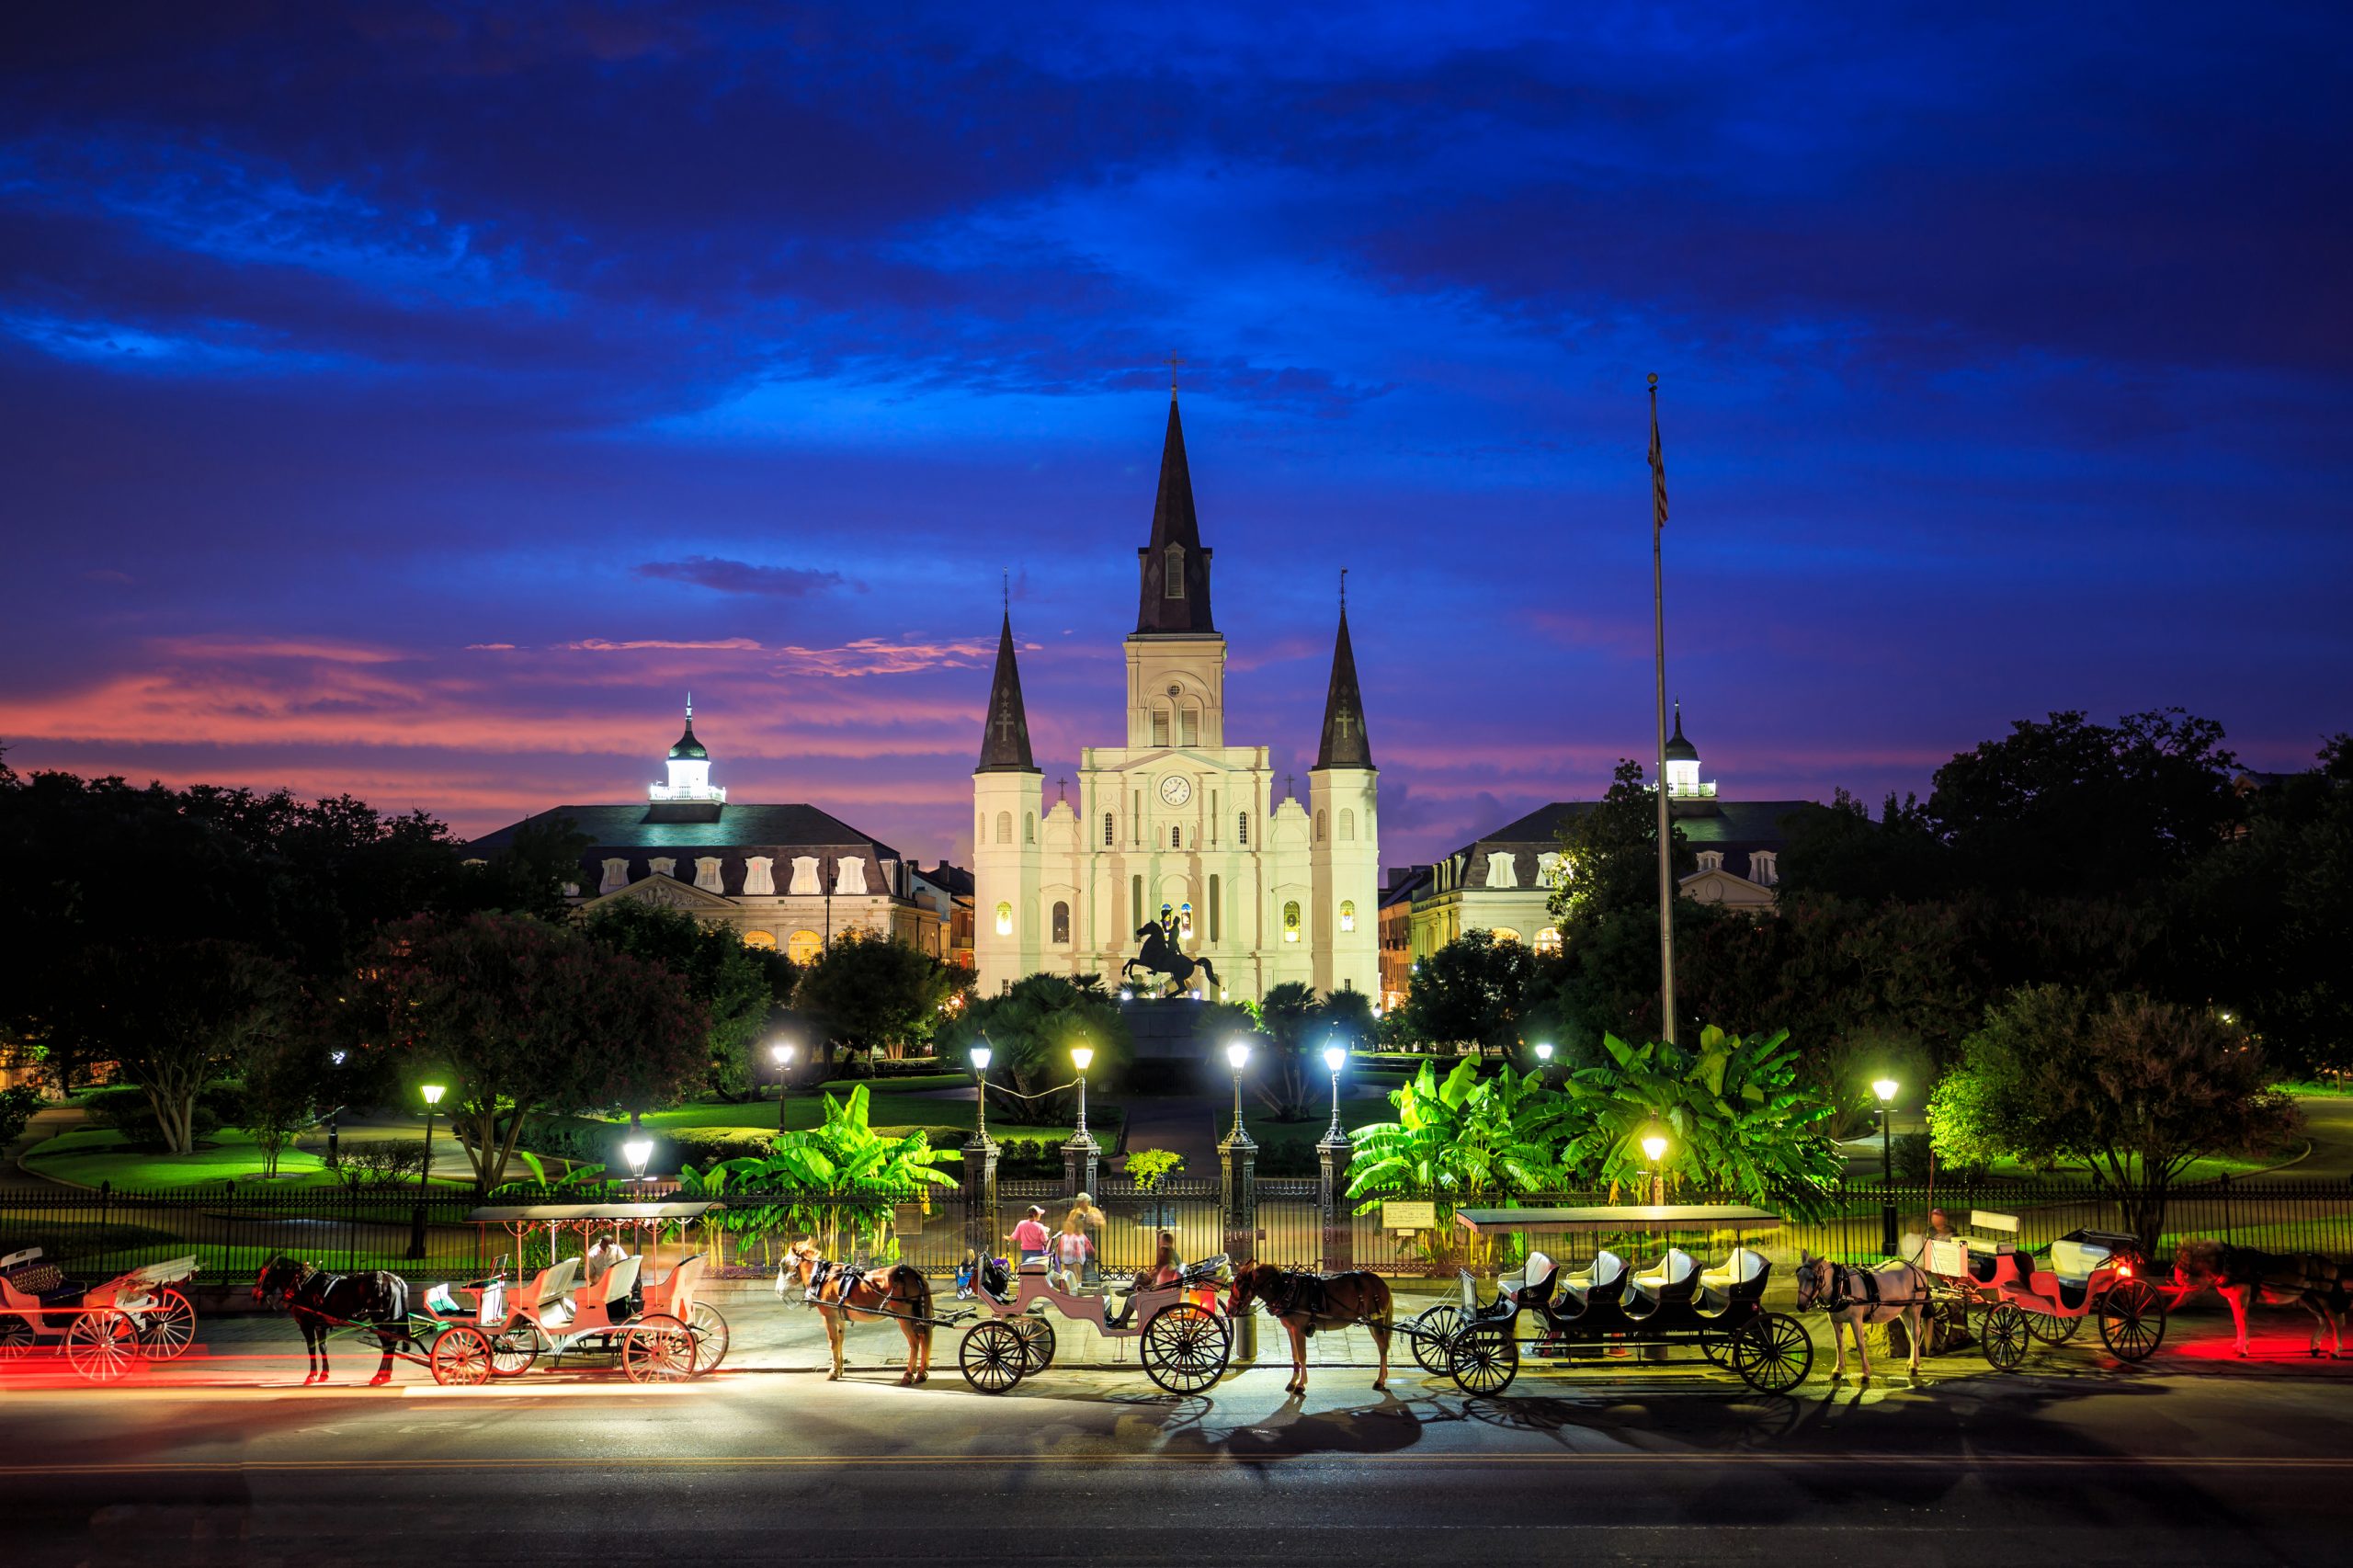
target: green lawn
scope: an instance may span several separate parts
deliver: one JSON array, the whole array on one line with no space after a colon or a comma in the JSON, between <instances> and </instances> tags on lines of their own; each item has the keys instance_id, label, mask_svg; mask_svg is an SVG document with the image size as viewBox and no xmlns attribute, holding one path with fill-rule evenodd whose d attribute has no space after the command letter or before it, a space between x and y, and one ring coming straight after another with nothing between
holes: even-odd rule
<instances>
[{"instance_id":1,"label":"green lawn","mask_svg":"<svg viewBox=\"0 0 2353 1568\"><path fill-rule=\"evenodd\" d=\"M277 1180L263 1182L260 1153L247 1135L226 1128L210 1136L207 1146L178 1155L131 1148L117 1131L87 1128L60 1134L40 1144L24 1164L31 1174L93 1187L104 1183L125 1191L156 1192L247 1181L272 1190L337 1186L337 1180L313 1153L290 1147L281 1154Z\"/></svg>"}]
</instances>

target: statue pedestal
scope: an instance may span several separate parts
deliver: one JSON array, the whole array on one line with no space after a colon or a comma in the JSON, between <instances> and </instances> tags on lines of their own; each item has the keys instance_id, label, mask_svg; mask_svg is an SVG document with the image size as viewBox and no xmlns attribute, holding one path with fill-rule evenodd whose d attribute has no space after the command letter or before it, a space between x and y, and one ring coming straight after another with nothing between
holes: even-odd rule
<instances>
[{"instance_id":1,"label":"statue pedestal","mask_svg":"<svg viewBox=\"0 0 2353 1568\"><path fill-rule=\"evenodd\" d=\"M1207 1004L1188 996L1165 999L1134 997L1119 1005L1133 1042L1134 1059L1139 1062L1202 1062L1209 1054L1211 1043L1199 1039Z\"/></svg>"}]
</instances>

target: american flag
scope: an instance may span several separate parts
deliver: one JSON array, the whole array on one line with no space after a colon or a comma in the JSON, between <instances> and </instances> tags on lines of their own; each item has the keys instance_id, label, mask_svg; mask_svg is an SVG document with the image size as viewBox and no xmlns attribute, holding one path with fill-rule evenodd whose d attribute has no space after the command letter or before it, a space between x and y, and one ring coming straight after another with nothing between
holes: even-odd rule
<instances>
[{"instance_id":1,"label":"american flag","mask_svg":"<svg viewBox=\"0 0 2353 1568\"><path fill-rule=\"evenodd\" d=\"M1668 502L1662 446L1658 428L1655 381L1654 377L1651 391L1652 429L1648 457L1654 478L1654 529L1663 528L1668 517Z\"/></svg>"}]
</instances>

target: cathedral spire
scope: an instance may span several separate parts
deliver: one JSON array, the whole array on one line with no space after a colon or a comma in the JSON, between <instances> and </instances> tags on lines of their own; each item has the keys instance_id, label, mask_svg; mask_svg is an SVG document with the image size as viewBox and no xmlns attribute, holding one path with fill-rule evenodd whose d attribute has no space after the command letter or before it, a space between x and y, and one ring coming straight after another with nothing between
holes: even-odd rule
<instances>
[{"instance_id":1,"label":"cathedral spire","mask_svg":"<svg viewBox=\"0 0 2353 1568\"><path fill-rule=\"evenodd\" d=\"M1316 769L1373 767L1344 600L1339 619Z\"/></svg>"},{"instance_id":2,"label":"cathedral spire","mask_svg":"<svg viewBox=\"0 0 2353 1568\"><path fill-rule=\"evenodd\" d=\"M977 772L1040 772L1034 765L1007 608L1003 622Z\"/></svg>"},{"instance_id":3,"label":"cathedral spire","mask_svg":"<svg viewBox=\"0 0 2353 1568\"><path fill-rule=\"evenodd\" d=\"M1149 545L1139 551L1141 588L1137 633L1213 634L1210 597L1211 551L1201 546L1177 400L1173 387Z\"/></svg>"}]
</instances>

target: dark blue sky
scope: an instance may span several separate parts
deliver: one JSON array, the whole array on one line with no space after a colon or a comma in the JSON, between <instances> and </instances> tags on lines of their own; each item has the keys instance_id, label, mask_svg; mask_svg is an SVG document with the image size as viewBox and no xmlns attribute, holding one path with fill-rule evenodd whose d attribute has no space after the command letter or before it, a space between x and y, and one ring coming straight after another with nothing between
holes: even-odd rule
<instances>
[{"instance_id":1,"label":"dark blue sky","mask_svg":"<svg viewBox=\"0 0 2353 1568\"><path fill-rule=\"evenodd\" d=\"M1229 737L1311 760L1343 565L1386 803L1384 858L1427 858L1540 801L1597 791L1616 757L1650 749L1645 372L1661 375L1670 479L1670 672L1711 774L1745 797L1922 789L1937 762L2025 715L2182 705L2222 720L2250 763L2290 767L2353 720L2347 414L2353 403L2353 136L2344 6L1721 7L1040 7L346 6L249 3L22 9L0 71L0 504L10 594L0 629L0 730L13 764L352 790L483 829L556 801L629 799L654 776L686 687L737 800L813 800L916 854L961 853L1001 570L1011 569L1033 727L1050 779L1121 733L1119 639L1131 628L1172 352L1183 355L1191 462L1233 658Z\"/></svg>"}]
</instances>

